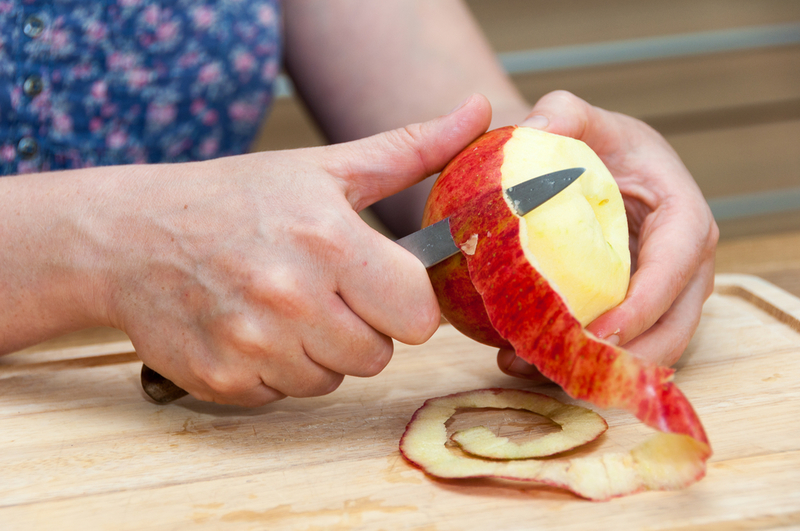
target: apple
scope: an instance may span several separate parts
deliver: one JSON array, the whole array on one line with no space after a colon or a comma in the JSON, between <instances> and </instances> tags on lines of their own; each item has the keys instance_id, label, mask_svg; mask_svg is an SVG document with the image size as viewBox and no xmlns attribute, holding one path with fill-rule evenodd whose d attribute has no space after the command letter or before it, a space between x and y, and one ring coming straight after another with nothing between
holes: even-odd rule
<instances>
[{"instance_id":1,"label":"apple","mask_svg":"<svg viewBox=\"0 0 800 531\"><path fill-rule=\"evenodd\" d=\"M575 166L585 167L585 171L578 181L524 217L524 223L520 223L521 239L528 243L518 248L567 303L572 313L584 326L623 300L627 290L630 274L627 219L621 195L614 179L597 155L584 142L524 127L505 127L486 134L466 149L445 168L430 194L425 210L423 226L429 225L472 203L480 216L483 205L474 199L479 194L492 193L498 187L505 189L537 176ZM438 293L443 314L454 327L478 341L496 346L510 346L506 339L498 336L469 277L464 257L457 256L430 269L430 274ZM460 244L467 255L472 254L481 238L492 236L491 229L481 233L474 232ZM505 196L495 194L499 200Z\"/></svg>"},{"instance_id":2,"label":"apple","mask_svg":"<svg viewBox=\"0 0 800 531\"><path fill-rule=\"evenodd\" d=\"M674 488L702 478L711 450L705 431L691 404L672 381L674 370L646 362L586 332L583 326L624 299L630 272L624 204L614 180L597 155L581 141L515 125L487 132L456 156L441 172L425 206L424 226L449 217L452 237L463 251L428 270L444 317L464 334L486 344L513 348L518 356L537 367L542 374L559 385L573 398L585 400L602 408L627 409L648 426L665 433L636 452L671 456L658 480L647 484L647 488ZM523 218L516 215L503 190L531 177L575 166L587 168L585 174L563 192Z\"/></svg>"}]
</instances>

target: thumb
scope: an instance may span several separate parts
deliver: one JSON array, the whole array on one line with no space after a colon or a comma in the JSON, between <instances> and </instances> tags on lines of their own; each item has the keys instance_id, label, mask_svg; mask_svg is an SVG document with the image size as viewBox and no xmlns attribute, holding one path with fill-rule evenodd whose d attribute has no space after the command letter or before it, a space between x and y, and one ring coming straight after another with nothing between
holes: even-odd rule
<instances>
[{"instance_id":1,"label":"thumb","mask_svg":"<svg viewBox=\"0 0 800 531\"><path fill-rule=\"evenodd\" d=\"M377 201L394 194L438 172L454 157L471 142L487 130L491 120L491 106L484 96L475 93L450 113L426 122L412 125L375 135L361 140L330 146L324 148L323 165L328 172L340 181L345 195L355 210L359 211Z\"/></svg>"},{"instance_id":2,"label":"thumb","mask_svg":"<svg viewBox=\"0 0 800 531\"><path fill-rule=\"evenodd\" d=\"M521 125L531 127L552 133L578 139L589 145L599 154L612 152L619 147L611 144L620 137L615 129L618 125L618 120L611 119L615 114L592 105L580 98L567 91L559 90L547 94L538 101Z\"/></svg>"}]
</instances>

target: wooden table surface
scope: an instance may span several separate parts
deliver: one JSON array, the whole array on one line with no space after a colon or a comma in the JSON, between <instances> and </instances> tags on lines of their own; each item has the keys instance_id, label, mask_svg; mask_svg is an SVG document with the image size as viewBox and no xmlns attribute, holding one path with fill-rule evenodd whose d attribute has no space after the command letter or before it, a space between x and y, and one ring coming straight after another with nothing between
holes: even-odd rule
<instances>
[{"instance_id":1,"label":"wooden table surface","mask_svg":"<svg viewBox=\"0 0 800 531\"><path fill-rule=\"evenodd\" d=\"M97 329L67 336L0 359L0 529L138 529L428 529L617 529L744 530L800 526L800 298L800 232L722 243L718 255L719 289L706 306L700 328L679 365L676 381L696 407L715 449L706 478L684 491L643 493L602 503L587 502L561 490L484 481L446 482L433 480L404 461L396 446L410 415L426 398L481 387L525 387L525 383L503 376L495 367L493 349L478 345L444 325L426 346L398 346L393 362L381 375L370 379L348 378L340 389L327 397L285 401L252 410L206 404L187 398L164 407L147 402L138 384L139 364L126 337L113 330ZM620 411L601 411L611 427L593 452L629 447L651 433L630 416ZM523 430L519 419L507 413L494 418L513 437ZM537 390L570 401L554 386L541 386ZM727 276L723 273L757 274L772 284L750 276ZM466 412L457 422L470 422Z\"/></svg>"},{"instance_id":2,"label":"wooden table surface","mask_svg":"<svg viewBox=\"0 0 800 531\"><path fill-rule=\"evenodd\" d=\"M800 298L800 231L767 235L722 241L718 247L716 259L716 273L738 273L755 275L765 279Z\"/></svg>"}]
</instances>

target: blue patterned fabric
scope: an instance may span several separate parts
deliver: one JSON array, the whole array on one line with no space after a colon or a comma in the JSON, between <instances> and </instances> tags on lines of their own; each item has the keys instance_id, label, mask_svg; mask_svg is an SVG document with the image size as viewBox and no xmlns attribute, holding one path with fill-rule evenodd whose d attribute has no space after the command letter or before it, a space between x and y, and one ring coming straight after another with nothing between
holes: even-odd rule
<instances>
[{"instance_id":1,"label":"blue patterned fabric","mask_svg":"<svg viewBox=\"0 0 800 531\"><path fill-rule=\"evenodd\" d=\"M281 56L281 0L0 0L0 174L11 174L102 165L200 160L244 152L249 146L272 99Z\"/></svg>"}]
</instances>

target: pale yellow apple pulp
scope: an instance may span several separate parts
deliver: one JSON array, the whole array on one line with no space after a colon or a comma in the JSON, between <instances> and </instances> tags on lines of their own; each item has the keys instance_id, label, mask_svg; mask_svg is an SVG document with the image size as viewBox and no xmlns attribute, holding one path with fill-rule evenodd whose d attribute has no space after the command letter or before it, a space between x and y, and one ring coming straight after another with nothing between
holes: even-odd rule
<instances>
[{"instance_id":1,"label":"pale yellow apple pulp","mask_svg":"<svg viewBox=\"0 0 800 531\"><path fill-rule=\"evenodd\" d=\"M580 178L556 196L526 215L521 222L521 238L527 258L565 300L573 315L585 326L603 313L619 304L626 295L630 274L630 254L628 244L628 228L624 205L617 184L599 157L584 143L578 140L519 126L503 147L502 186L506 188L519 184L533 177L573 167L584 167L586 171Z\"/></svg>"}]
</instances>

